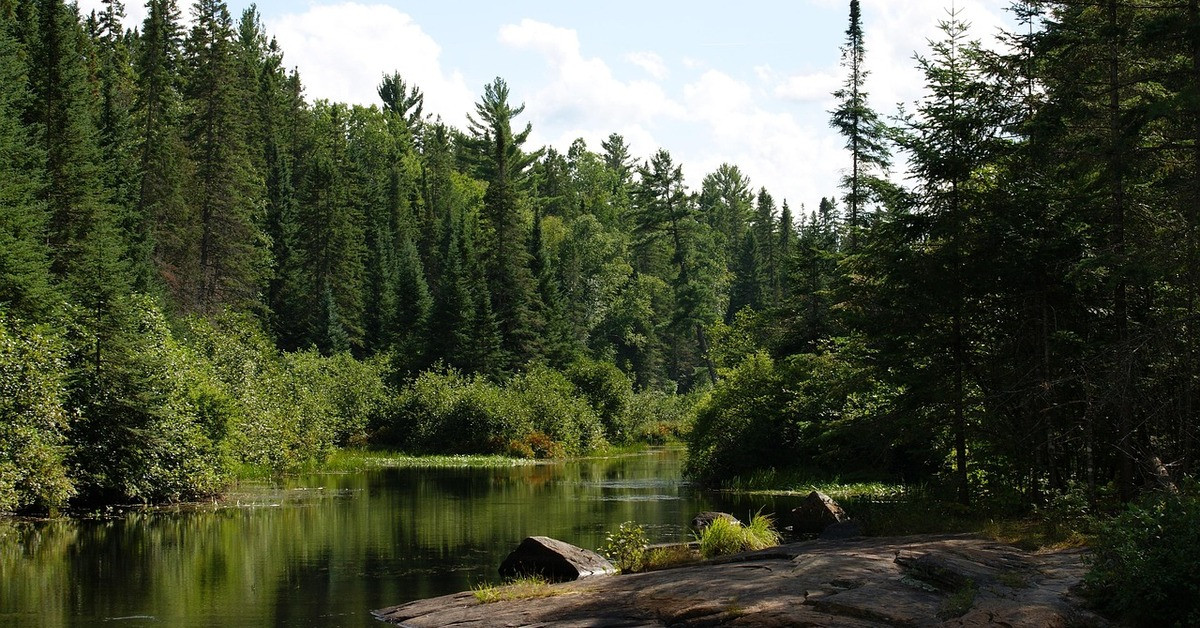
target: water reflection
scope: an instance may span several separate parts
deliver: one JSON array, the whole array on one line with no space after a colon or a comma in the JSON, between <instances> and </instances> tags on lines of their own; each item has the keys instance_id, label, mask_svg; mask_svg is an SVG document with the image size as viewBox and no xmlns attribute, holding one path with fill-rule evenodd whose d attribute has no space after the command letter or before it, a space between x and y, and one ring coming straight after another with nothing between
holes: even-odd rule
<instances>
[{"instance_id":1,"label":"water reflection","mask_svg":"<svg viewBox=\"0 0 1200 628\"><path fill-rule=\"evenodd\" d=\"M695 493L680 478L681 454L675 450L646 455L504 469L389 469L353 475L324 475L293 478L282 487L243 486L219 504L131 514L109 521L0 522L0 626L160 625L185 626L273 625L288 626L375 626L368 610L404 601L464 590L476 583L495 580L498 563L525 535L548 535L589 549L602 546L605 535L625 520L643 523L652 542L687 540L687 522L699 510L722 509L743 516L765 505L770 512L777 505Z\"/></svg>"}]
</instances>

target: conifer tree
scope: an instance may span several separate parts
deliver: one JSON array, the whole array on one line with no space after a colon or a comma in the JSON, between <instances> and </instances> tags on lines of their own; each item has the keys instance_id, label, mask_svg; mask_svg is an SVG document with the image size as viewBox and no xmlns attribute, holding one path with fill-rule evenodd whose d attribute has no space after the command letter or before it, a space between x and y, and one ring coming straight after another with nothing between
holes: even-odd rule
<instances>
[{"instance_id":1,"label":"conifer tree","mask_svg":"<svg viewBox=\"0 0 1200 628\"><path fill-rule=\"evenodd\" d=\"M17 318L32 322L42 320L55 305L55 290L52 286L45 232L45 202L40 199L44 156L20 118L29 98L22 47L10 32L7 20L0 28L0 309Z\"/></svg>"},{"instance_id":2,"label":"conifer tree","mask_svg":"<svg viewBox=\"0 0 1200 628\"><path fill-rule=\"evenodd\" d=\"M839 104L832 114L831 124L846 138L846 149L850 152L851 166L842 183L846 191L846 227L848 231L850 248L855 249L858 231L863 225L863 214L873 192L883 181L876 176L880 170L886 170L889 164L889 152L885 143L884 126L873 109L868 105L865 84L868 73L864 65L865 48L859 0L851 0L849 22L846 34L846 41L842 48L842 66L847 70L847 76L841 88L833 93Z\"/></svg>"},{"instance_id":3,"label":"conifer tree","mask_svg":"<svg viewBox=\"0 0 1200 628\"><path fill-rule=\"evenodd\" d=\"M528 168L539 155L535 153L527 154L521 149L532 128L529 124L520 132L513 132L512 123L524 110L524 105L513 107L509 101L509 88L502 78L485 86L484 96L476 106L475 115L469 118L477 175L489 184L484 199L484 214L488 229L485 243L487 284L491 297L491 310L499 327L505 368L513 371L537 356L535 329L542 323L535 319L537 294L527 246L528 230L524 209L526 199L524 187Z\"/></svg>"},{"instance_id":4,"label":"conifer tree","mask_svg":"<svg viewBox=\"0 0 1200 628\"><path fill-rule=\"evenodd\" d=\"M192 168L182 139L180 77L181 33L180 16L174 0L150 0L134 57L136 84L132 121L135 127L136 156L138 163L137 187L125 221L135 248L135 267L146 262L136 258L149 253L156 280L162 278L174 294L179 295L186 278L182 275L194 270L189 254L193 239L191 209L185 201L185 185ZM150 289L139 280L134 284L140 289Z\"/></svg>"},{"instance_id":5,"label":"conifer tree","mask_svg":"<svg viewBox=\"0 0 1200 628\"><path fill-rule=\"evenodd\" d=\"M694 334L699 355L712 383L717 381L716 367L710 356L705 325L711 322L712 313L706 311L705 289L711 290L711 286L701 286L695 262L699 246L699 225L693 200L686 194L681 167L674 164L668 151L660 149L647 164L638 167L639 181L636 190L636 204L633 214L636 235L645 246L664 239L671 252L671 258L677 272L673 278L676 306L674 317L677 327ZM677 351L684 348L676 344Z\"/></svg>"},{"instance_id":6,"label":"conifer tree","mask_svg":"<svg viewBox=\"0 0 1200 628\"><path fill-rule=\"evenodd\" d=\"M226 4L221 0L197 0L193 6L194 24L185 42L185 136L196 170L188 194L193 215L182 231L195 234L195 246L179 264L189 271L187 284L176 291L176 299L193 310L210 314L227 305L247 306L256 303L261 280L265 275L268 261L261 232L262 179L255 173L247 139L248 116L243 103L252 100L239 76L232 21Z\"/></svg>"}]
</instances>

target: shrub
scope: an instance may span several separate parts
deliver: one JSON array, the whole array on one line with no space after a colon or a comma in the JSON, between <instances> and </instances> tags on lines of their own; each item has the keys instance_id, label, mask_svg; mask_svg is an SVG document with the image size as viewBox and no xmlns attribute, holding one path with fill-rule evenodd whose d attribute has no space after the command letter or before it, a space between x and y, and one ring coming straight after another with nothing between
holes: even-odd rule
<instances>
[{"instance_id":1,"label":"shrub","mask_svg":"<svg viewBox=\"0 0 1200 628\"><path fill-rule=\"evenodd\" d=\"M587 359L580 359L571 365L564 373L566 377L591 406L602 423L605 435L610 442L621 444L630 442L635 436L634 416L630 411L633 398L632 381L614 364Z\"/></svg>"},{"instance_id":2,"label":"shrub","mask_svg":"<svg viewBox=\"0 0 1200 628\"><path fill-rule=\"evenodd\" d=\"M1157 495L1138 503L1130 504L1123 513L1102 526L1095 542L1090 571L1085 580L1092 597L1101 609L1119 616L1138 626L1200 626L1200 522L1200 497L1189 495Z\"/></svg>"},{"instance_id":3,"label":"shrub","mask_svg":"<svg viewBox=\"0 0 1200 628\"><path fill-rule=\"evenodd\" d=\"M631 521L628 521L620 524L617 532L610 534L606 537L606 544L600 551L622 572L635 572L643 568L643 560L646 550L647 541L643 527Z\"/></svg>"},{"instance_id":4,"label":"shrub","mask_svg":"<svg viewBox=\"0 0 1200 628\"><path fill-rule=\"evenodd\" d=\"M508 390L528 416L534 430L548 436L559 443L567 455L575 455L594 448L603 443L604 430L596 413L586 400L578 396L574 387L563 374L545 367L537 367L510 382Z\"/></svg>"},{"instance_id":5,"label":"shrub","mask_svg":"<svg viewBox=\"0 0 1200 628\"><path fill-rule=\"evenodd\" d=\"M661 445L680 440L686 436L691 429L695 418L696 396L684 396L672 394L657 390L646 390L633 395L630 407L630 422L635 433L635 440L653 445Z\"/></svg>"},{"instance_id":6,"label":"shrub","mask_svg":"<svg viewBox=\"0 0 1200 628\"><path fill-rule=\"evenodd\" d=\"M53 508L62 505L74 494L75 488L67 473L65 438L69 415L63 404L65 396L65 369L62 348L55 337L37 329L24 327L0 314L0 511Z\"/></svg>"}]
</instances>

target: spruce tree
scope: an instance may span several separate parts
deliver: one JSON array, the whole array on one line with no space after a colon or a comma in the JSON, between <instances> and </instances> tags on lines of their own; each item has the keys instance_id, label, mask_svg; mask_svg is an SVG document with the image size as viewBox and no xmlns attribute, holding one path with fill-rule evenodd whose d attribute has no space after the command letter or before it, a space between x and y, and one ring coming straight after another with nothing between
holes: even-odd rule
<instances>
[{"instance_id":1,"label":"spruce tree","mask_svg":"<svg viewBox=\"0 0 1200 628\"><path fill-rule=\"evenodd\" d=\"M528 168L538 156L537 152L528 154L521 149L531 130L530 124L518 133L512 130L513 120L523 112L524 105L513 107L509 101L509 88L502 78L485 86L484 95L469 120L477 175L489 184L484 199L484 215L488 229L485 244L487 289L490 294L492 311L500 331L504 368L512 371L538 356L535 330L542 322L535 320L537 295L527 246L528 230L524 207L527 199L525 185Z\"/></svg>"},{"instance_id":2,"label":"spruce tree","mask_svg":"<svg viewBox=\"0 0 1200 628\"><path fill-rule=\"evenodd\" d=\"M841 62L848 74L841 88L833 93L839 104L832 112L831 124L846 138L846 149L850 152L851 166L842 183L846 191L847 216L846 225L849 235L849 247L853 250L856 246L857 232L863 225L863 215L875 189L882 183L877 174L889 166L889 152L885 143L884 126L873 109L868 105L865 84L868 73L864 65L865 48L859 0L851 0L849 20Z\"/></svg>"},{"instance_id":3,"label":"spruce tree","mask_svg":"<svg viewBox=\"0 0 1200 628\"><path fill-rule=\"evenodd\" d=\"M21 115L30 98L22 47L9 31L7 21L0 28L0 309L17 318L31 322L40 321L55 307L56 297L51 278L45 232L46 204L40 197L44 164L44 155L21 120Z\"/></svg>"},{"instance_id":4,"label":"spruce tree","mask_svg":"<svg viewBox=\"0 0 1200 628\"><path fill-rule=\"evenodd\" d=\"M258 302L258 288L269 264L261 231L262 180L254 170L247 138L248 113L243 105L252 99L239 76L232 21L226 3L220 0L197 0L193 6L194 24L184 44L185 83L184 88L185 136L196 171L188 192L193 216L172 236L186 243L189 236L195 238L184 259L175 261L186 273L175 299L191 310L211 314L226 306L247 306Z\"/></svg>"}]
</instances>

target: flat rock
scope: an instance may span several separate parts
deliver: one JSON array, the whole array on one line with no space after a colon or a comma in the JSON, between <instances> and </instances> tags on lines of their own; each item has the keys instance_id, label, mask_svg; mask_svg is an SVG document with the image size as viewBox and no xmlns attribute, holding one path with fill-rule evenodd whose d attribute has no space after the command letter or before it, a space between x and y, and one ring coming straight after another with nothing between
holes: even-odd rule
<instances>
[{"instance_id":1,"label":"flat rock","mask_svg":"<svg viewBox=\"0 0 1200 628\"><path fill-rule=\"evenodd\" d=\"M565 582L594 576L616 574L616 569L609 561L595 552L585 549L549 537L535 536L524 539L518 547L506 557L499 567L499 572L502 577L509 579L517 577L537 575L554 582Z\"/></svg>"},{"instance_id":2,"label":"flat rock","mask_svg":"<svg viewBox=\"0 0 1200 628\"><path fill-rule=\"evenodd\" d=\"M1032 553L968 535L931 536L808 541L679 568L549 585L534 598L480 604L470 593L423 600L375 611L378 619L411 628L454 625L458 628L481 628L487 626L844 626L849 627L914 626L1064 626L1086 616L1090 626L1105 626L1103 621L1087 613L1071 592L1086 571L1083 551ZM979 586L974 603L963 615L943 621L937 617L950 593L914 578L897 557L917 558L931 556L924 562L967 575Z\"/></svg>"}]
</instances>

